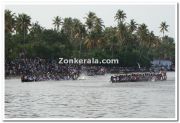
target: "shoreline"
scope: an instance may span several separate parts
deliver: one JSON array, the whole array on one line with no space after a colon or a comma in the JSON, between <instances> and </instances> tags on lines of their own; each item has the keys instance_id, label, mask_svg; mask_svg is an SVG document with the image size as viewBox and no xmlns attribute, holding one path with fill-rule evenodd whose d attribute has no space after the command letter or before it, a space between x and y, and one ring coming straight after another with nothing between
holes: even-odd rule
<instances>
[{"instance_id":1,"label":"shoreline","mask_svg":"<svg viewBox=\"0 0 180 123\"><path fill-rule=\"evenodd\" d=\"M21 79L21 76L5 76L5 80L17 79ZM167 71L167 73L173 73L174 72L175 74L175 71ZM118 74L116 73L107 73L109 74L114 75ZM121 73L117 73L119 74L121 74ZM134 73L136 73L135 71ZM97 76L98 76L98 75L97 74Z\"/></svg>"},{"instance_id":2,"label":"shoreline","mask_svg":"<svg viewBox=\"0 0 180 123\"><path fill-rule=\"evenodd\" d=\"M5 80L16 79L20 79L22 77L18 76L5 76Z\"/></svg>"}]
</instances>

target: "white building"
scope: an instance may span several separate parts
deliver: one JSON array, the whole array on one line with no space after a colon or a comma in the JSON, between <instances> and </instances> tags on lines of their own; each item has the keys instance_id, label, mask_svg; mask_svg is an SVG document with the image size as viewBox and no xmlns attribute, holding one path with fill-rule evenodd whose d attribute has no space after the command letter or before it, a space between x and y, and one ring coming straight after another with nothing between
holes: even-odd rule
<instances>
[{"instance_id":1,"label":"white building","mask_svg":"<svg viewBox=\"0 0 180 123\"><path fill-rule=\"evenodd\" d=\"M170 69L172 64L172 61L168 60L156 59L152 61L151 60L151 64L155 67L164 67L168 69Z\"/></svg>"}]
</instances>

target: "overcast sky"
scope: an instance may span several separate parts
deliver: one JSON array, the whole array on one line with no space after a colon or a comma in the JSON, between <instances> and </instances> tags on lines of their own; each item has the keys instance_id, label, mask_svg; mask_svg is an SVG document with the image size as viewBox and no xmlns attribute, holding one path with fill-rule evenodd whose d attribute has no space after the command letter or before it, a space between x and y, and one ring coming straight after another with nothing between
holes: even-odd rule
<instances>
[{"instance_id":1,"label":"overcast sky","mask_svg":"<svg viewBox=\"0 0 180 123\"><path fill-rule=\"evenodd\" d=\"M105 27L106 26L114 26L118 23L114 21L114 17L118 9L119 9L123 10L126 14L127 17L126 22L130 22L130 19L134 19L138 24L144 23L148 25L148 29L154 31L155 35L160 36L158 35L163 36L162 35L159 31L159 27L161 22L164 21L169 25L169 29L168 27L169 32L167 33L166 34L172 37L175 37L175 6L173 5L7 5L6 8L12 11L17 14L18 13L25 13L32 17L32 22L38 21L41 26L48 28L53 28L52 21L52 20L55 16L59 16L63 18L68 17L77 18L81 20L84 24L85 19L84 18L87 14L90 11L95 12L97 16L103 19Z\"/></svg>"}]
</instances>

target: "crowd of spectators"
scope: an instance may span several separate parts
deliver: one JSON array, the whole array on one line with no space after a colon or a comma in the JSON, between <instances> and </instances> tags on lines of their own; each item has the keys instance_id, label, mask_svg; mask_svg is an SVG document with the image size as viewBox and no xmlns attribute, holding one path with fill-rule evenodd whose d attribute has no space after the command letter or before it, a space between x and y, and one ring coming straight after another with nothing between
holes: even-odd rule
<instances>
[{"instance_id":1,"label":"crowd of spectators","mask_svg":"<svg viewBox=\"0 0 180 123\"><path fill-rule=\"evenodd\" d=\"M28 75L35 75L50 74L62 74L60 75L65 76L75 72L78 73L79 71L79 66L71 65L64 65L58 64L58 61L45 59L36 58L34 59L30 59L24 58L26 59L16 59L12 61L7 62L6 60L5 65L5 75L6 77Z\"/></svg>"},{"instance_id":2,"label":"crowd of spectators","mask_svg":"<svg viewBox=\"0 0 180 123\"><path fill-rule=\"evenodd\" d=\"M86 72L88 76L89 75L103 75L106 73L118 73L125 72L123 73L130 72L136 72L140 71L143 72L148 70L144 68L132 67L115 67L105 66L91 65L87 65L67 64L59 64L57 60L44 59L40 58L28 59L30 58L20 58L12 61L6 61L5 64L5 77L15 77L19 76L20 77L35 78L39 80L55 79L58 80L62 79L66 79L74 77L74 73L75 74L77 78L80 74L81 73Z\"/></svg>"}]
</instances>

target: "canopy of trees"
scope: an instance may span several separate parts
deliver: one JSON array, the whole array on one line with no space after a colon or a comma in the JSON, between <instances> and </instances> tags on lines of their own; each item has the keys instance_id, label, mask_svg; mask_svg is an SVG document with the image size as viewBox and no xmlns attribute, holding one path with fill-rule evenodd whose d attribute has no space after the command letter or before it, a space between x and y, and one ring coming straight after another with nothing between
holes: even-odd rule
<instances>
[{"instance_id":1,"label":"canopy of trees","mask_svg":"<svg viewBox=\"0 0 180 123\"><path fill-rule=\"evenodd\" d=\"M122 10L118 10L113 19L113 20L117 22L116 26L105 27L102 19L98 17L94 12L89 12L84 18L86 23L82 23L79 19L70 17L66 18L62 18L58 16L52 18L52 23L54 27L50 29L43 28L38 22L31 22L31 17L24 13L20 14L16 14L9 10L5 10L5 56L6 60L10 61L14 59L22 57L23 53L23 57L32 58L38 57L42 58L53 59L58 59L59 57L70 58L90 58L92 57L101 59L108 58L118 58L120 62L119 66L137 66L137 62L143 66L150 66L150 61L154 59L167 59L175 61L175 46L174 39L164 34L168 31L169 24L167 26L166 22L162 22L159 29L162 33L162 37L156 36L153 32L149 30L147 25L143 23L139 25L133 18L130 22L126 22L127 14Z\"/></svg>"}]
</instances>

